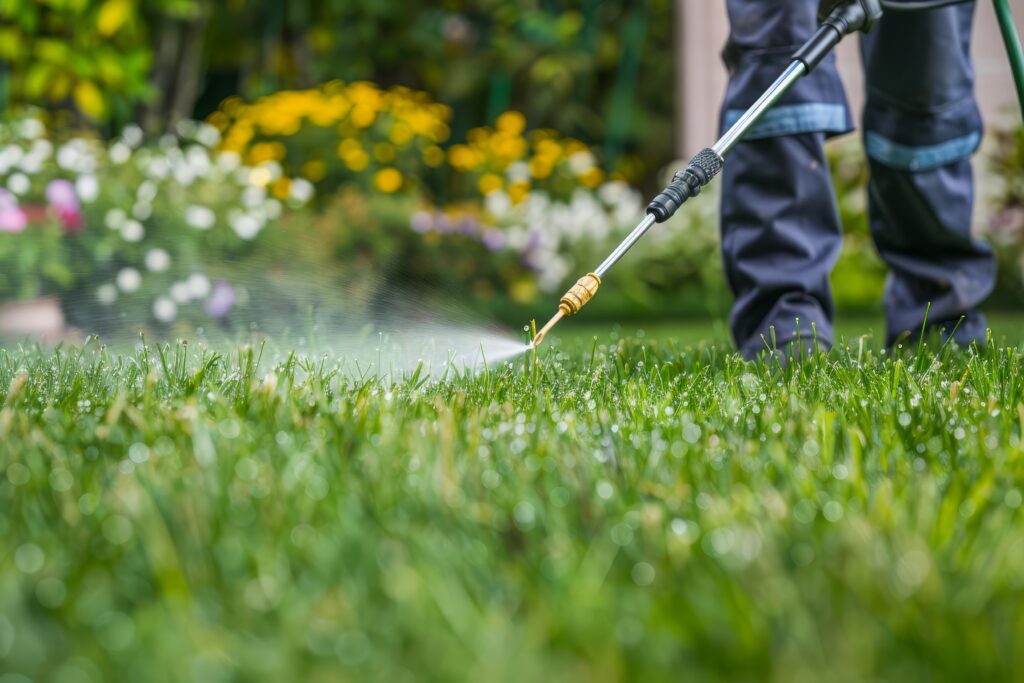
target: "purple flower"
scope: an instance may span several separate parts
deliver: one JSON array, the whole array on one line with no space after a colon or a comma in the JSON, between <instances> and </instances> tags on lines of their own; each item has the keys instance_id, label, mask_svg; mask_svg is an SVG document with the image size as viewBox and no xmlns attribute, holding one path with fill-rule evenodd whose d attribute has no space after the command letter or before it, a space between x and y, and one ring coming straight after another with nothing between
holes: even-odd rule
<instances>
[{"instance_id":1,"label":"purple flower","mask_svg":"<svg viewBox=\"0 0 1024 683\"><path fill-rule=\"evenodd\" d=\"M410 226L413 231L422 234L429 232L434 227L434 222L432 214L427 211L421 210L414 213L410 220Z\"/></svg>"},{"instance_id":2,"label":"purple flower","mask_svg":"<svg viewBox=\"0 0 1024 683\"><path fill-rule=\"evenodd\" d=\"M496 252L504 248L506 244L505 234L498 229L490 228L484 231L481 240L485 247L492 252Z\"/></svg>"},{"instance_id":3,"label":"purple flower","mask_svg":"<svg viewBox=\"0 0 1024 683\"><path fill-rule=\"evenodd\" d=\"M82 217L79 203L74 184L66 179L55 179L47 185L45 193L47 201L56 213L60 221L68 232L77 232L82 226Z\"/></svg>"},{"instance_id":4,"label":"purple flower","mask_svg":"<svg viewBox=\"0 0 1024 683\"><path fill-rule=\"evenodd\" d=\"M527 242L523 250L525 252L532 252L540 246L541 234L535 230L530 232Z\"/></svg>"},{"instance_id":5,"label":"purple flower","mask_svg":"<svg viewBox=\"0 0 1024 683\"><path fill-rule=\"evenodd\" d=\"M227 316L235 306L236 300L236 296L234 288L227 282L223 280L218 280L213 284L212 292L206 303L205 309L207 314L213 318L223 318Z\"/></svg>"},{"instance_id":6,"label":"purple flower","mask_svg":"<svg viewBox=\"0 0 1024 683\"><path fill-rule=\"evenodd\" d=\"M456 230L463 235L474 236L478 234L479 230L479 224L474 218L468 215L463 215L458 220Z\"/></svg>"},{"instance_id":7,"label":"purple flower","mask_svg":"<svg viewBox=\"0 0 1024 683\"><path fill-rule=\"evenodd\" d=\"M452 220L448 215L442 212L438 212L435 217L435 228L439 233L444 234L450 233L453 228Z\"/></svg>"},{"instance_id":8,"label":"purple flower","mask_svg":"<svg viewBox=\"0 0 1024 683\"><path fill-rule=\"evenodd\" d=\"M0 232L9 233L21 233L26 227L28 222L27 217L15 198L8 190L0 187Z\"/></svg>"}]
</instances>

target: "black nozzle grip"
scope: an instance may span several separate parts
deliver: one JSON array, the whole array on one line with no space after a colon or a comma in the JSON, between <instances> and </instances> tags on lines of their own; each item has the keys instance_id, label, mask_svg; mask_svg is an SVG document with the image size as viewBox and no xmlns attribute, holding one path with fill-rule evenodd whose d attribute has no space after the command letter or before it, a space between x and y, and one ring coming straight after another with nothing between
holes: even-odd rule
<instances>
[{"instance_id":1,"label":"black nozzle grip","mask_svg":"<svg viewBox=\"0 0 1024 683\"><path fill-rule=\"evenodd\" d=\"M819 7L819 19L822 23L814 36L792 57L804 63L808 72L813 71L817 66L845 36L858 31L868 33L882 15L881 0L823 0Z\"/></svg>"},{"instance_id":2,"label":"black nozzle grip","mask_svg":"<svg viewBox=\"0 0 1024 683\"><path fill-rule=\"evenodd\" d=\"M669 219L687 199L699 194L704 186L720 173L725 162L713 149L705 148L692 159L684 170L675 173L671 182L663 191L652 200L647 209L647 213L654 216L658 224Z\"/></svg>"}]
</instances>

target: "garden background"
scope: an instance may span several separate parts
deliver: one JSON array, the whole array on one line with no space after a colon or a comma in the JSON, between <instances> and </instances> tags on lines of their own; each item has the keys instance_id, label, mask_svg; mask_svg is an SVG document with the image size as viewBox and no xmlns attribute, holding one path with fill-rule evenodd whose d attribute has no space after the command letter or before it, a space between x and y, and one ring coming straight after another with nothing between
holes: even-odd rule
<instances>
[{"instance_id":1,"label":"garden background","mask_svg":"<svg viewBox=\"0 0 1024 683\"><path fill-rule=\"evenodd\" d=\"M386 305L399 290L458 305L467 314L510 323L547 314L567 282L596 263L640 219L644 203L676 165L678 122L675 3L580 0L576 2L488 0L411 1L73 0L10 0L0 11L0 251L0 327L23 324L24 303L62 328L111 333L128 321L160 335L208 324L235 331L258 312L289 311L333 297L362 308ZM615 284L587 310L591 320L721 318L730 304L717 251L717 200L706 197L651 234L615 271ZM1002 268L991 309L1018 309L1024 301L1024 133L995 127L977 165L985 187L977 228L997 245ZM844 313L877 314L885 272L871 248L865 216L865 164L852 135L831 145L832 166L848 240L833 278L838 306ZM338 317L351 312L333 301Z\"/></svg>"}]
</instances>

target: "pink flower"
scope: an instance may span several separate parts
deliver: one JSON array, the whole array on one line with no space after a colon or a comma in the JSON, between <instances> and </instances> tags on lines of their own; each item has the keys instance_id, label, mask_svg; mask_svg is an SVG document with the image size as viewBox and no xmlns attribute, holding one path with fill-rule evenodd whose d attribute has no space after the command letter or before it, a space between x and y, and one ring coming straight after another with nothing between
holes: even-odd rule
<instances>
[{"instance_id":1,"label":"pink flower","mask_svg":"<svg viewBox=\"0 0 1024 683\"><path fill-rule=\"evenodd\" d=\"M82 216L79 203L74 184L66 179L55 179L48 184L45 192L47 201L55 212L67 232L71 233L78 232L82 226Z\"/></svg>"},{"instance_id":2,"label":"pink flower","mask_svg":"<svg viewBox=\"0 0 1024 683\"><path fill-rule=\"evenodd\" d=\"M0 188L0 232L9 233L21 233L26 227L28 222L27 217L12 194L4 188Z\"/></svg>"}]
</instances>

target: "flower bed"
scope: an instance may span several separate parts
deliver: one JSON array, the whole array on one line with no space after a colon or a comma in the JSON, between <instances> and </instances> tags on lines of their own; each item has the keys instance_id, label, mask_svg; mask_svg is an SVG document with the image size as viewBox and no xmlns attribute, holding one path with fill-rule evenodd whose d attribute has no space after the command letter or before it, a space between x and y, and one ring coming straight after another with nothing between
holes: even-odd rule
<instances>
[{"instance_id":1,"label":"flower bed","mask_svg":"<svg viewBox=\"0 0 1024 683\"><path fill-rule=\"evenodd\" d=\"M142 131L131 126L109 144L88 136L53 141L39 119L27 118L0 126L0 295L27 298L43 295L59 295L69 322L101 331L122 317L166 327L181 319L192 323L227 317L246 294L224 278L229 260L247 257L267 226L277 220L286 209L303 207L312 198L313 186L303 179L288 180L277 163L244 164L238 154L218 149L220 134L210 124L186 122L153 145L142 145ZM288 181L288 192L280 192L281 181Z\"/></svg>"}]
</instances>

